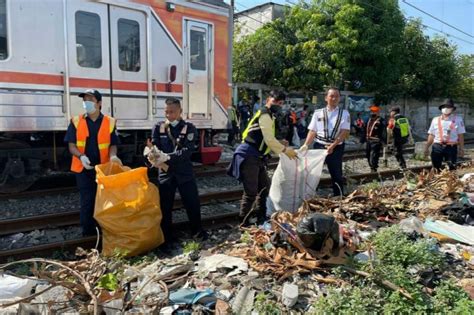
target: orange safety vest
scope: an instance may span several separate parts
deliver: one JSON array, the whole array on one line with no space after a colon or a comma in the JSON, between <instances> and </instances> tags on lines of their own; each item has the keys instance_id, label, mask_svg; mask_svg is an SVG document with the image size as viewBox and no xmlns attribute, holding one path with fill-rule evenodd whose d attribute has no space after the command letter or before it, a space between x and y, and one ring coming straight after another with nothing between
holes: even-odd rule
<instances>
[{"instance_id":1,"label":"orange safety vest","mask_svg":"<svg viewBox=\"0 0 474 315\"><path fill-rule=\"evenodd\" d=\"M290 113L290 117L292 124L296 124L297 122L297 117L296 112L292 111Z\"/></svg>"},{"instance_id":2,"label":"orange safety vest","mask_svg":"<svg viewBox=\"0 0 474 315\"><path fill-rule=\"evenodd\" d=\"M115 127L115 119L111 117L104 115L102 121L98 134L98 144L100 156L100 162L101 164L105 163L109 161L109 150L111 139L111 134ZM71 121L76 128L76 145L81 154L84 154L85 152L86 141L89 136L89 132L86 120L84 115L72 117ZM71 167L71 171L78 173L82 172L83 168L84 168L79 158L73 155Z\"/></svg>"},{"instance_id":3,"label":"orange safety vest","mask_svg":"<svg viewBox=\"0 0 474 315\"><path fill-rule=\"evenodd\" d=\"M438 129L440 140L442 144L453 145L457 144L457 142L449 142L451 133L451 131L455 129L455 117L453 116L448 131L447 129L447 134L446 138L443 137L442 120L442 116L439 116L438 119Z\"/></svg>"}]
</instances>

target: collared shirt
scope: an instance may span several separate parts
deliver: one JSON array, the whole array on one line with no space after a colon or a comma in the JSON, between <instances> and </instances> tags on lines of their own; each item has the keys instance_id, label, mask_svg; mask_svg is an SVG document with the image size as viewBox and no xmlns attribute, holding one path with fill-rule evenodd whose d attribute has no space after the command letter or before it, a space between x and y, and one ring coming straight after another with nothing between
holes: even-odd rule
<instances>
[{"instance_id":1,"label":"collared shirt","mask_svg":"<svg viewBox=\"0 0 474 315\"><path fill-rule=\"evenodd\" d=\"M434 143L441 143L445 142L450 143L457 143L459 138L458 135L466 133L466 132L462 117L452 114L446 119L441 119L442 133L443 139L440 138L439 125L439 120L441 116L435 117L432 120L428 133L434 136Z\"/></svg>"},{"instance_id":2,"label":"collared shirt","mask_svg":"<svg viewBox=\"0 0 474 315\"><path fill-rule=\"evenodd\" d=\"M310 123L308 129L316 132L317 136L321 137L325 137L324 126L324 116L323 109L315 110ZM326 106L328 114L328 136L332 134L335 125L337 120L339 111L339 107L337 107L331 111ZM342 115L341 121L339 127L334 136L337 137L340 130L350 130L350 116L348 110L343 110ZM316 142L324 144L329 144L329 142L325 142L318 139L316 139Z\"/></svg>"},{"instance_id":3,"label":"collared shirt","mask_svg":"<svg viewBox=\"0 0 474 315\"><path fill-rule=\"evenodd\" d=\"M92 166L100 164L100 154L98 146L98 133L104 116L101 112L99 116L94 122L87 115L86 118L87 125L89 132L89 136L86 140L85 152L84 154L88 157L90 161ZM71 143L76 143L76 128L72 122L71 122L68 127L64 140L64 142ZM121 144L117 133L116 127L111 134L110 143L111 146Z\"/></svg>"}]
</instances>

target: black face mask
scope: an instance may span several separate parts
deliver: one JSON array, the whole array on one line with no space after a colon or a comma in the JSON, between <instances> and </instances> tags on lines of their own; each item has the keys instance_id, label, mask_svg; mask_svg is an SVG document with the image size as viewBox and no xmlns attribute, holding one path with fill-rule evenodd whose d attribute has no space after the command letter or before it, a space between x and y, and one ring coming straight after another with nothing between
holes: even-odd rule
<instances>
[{"instance_id":1,"label":"black face mask","mask_svg":"<svg viewBox=\"0 0 474 315\"><path fill-rule=\"evenodd\" d=\"M278 114L281 110L281 106L280 105L272 104L270 107L270 111L274 114Z\"/></svg>"},{"instance_id":2,"label":"black face mask","mask_svg":"<svg viewBox=\"0 0 474 315\"><path fill-rule=\"evenodd\" d=\"M375 114L371 114L372 119L373 118L376 118L378 116Z\"/></svg>"}]
</instances>

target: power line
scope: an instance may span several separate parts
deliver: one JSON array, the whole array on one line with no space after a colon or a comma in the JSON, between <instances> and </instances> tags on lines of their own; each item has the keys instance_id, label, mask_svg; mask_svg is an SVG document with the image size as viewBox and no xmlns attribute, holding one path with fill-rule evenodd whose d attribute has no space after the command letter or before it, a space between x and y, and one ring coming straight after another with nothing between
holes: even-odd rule
<instances>
[{"instance_id":1,"label":"power line","mask_svg":"<svg viewBox=\"0 0 474 315\"><path fill-rule=\"evenodd\" d=\"M431 26L424 24L420 22L420 25L433 30L437 32L441 33L447 36L448 37L454 38L456 39L472 45L474 45L474 43L467 40L461 38L457 36L443 31L435 28ZM370 3L364 2L366 1L360 1L364 4L376 9L383 11L385 11L384 9L377 6L375 6ZM407 17L403 19L406 21L408 21Z\"/></svg>"},{"instance_id":2,"label":"power line","mask_svg":"<svg viewBox=\"0 0 474 315\"><path fill-rule=\"evenodd\" d=\"M452 25L446 22L427 12L409 3L405 0L402 0L402 2L415 9L423 13L440 22L462 33L472 38L474 38L474 36Z\"/></svg>"},{"instance_id":3,"label":"power line","mask_svg":"<svg viewBox=\"0 0 474 315\"><path fill-rule=\"evenodd\" d=\"M240 14L245 16L263 25L266 24L248 15L241 12L237 12L236 14ZM245 8L244 6L239 3L236 3L236 4L241 6Z\"/></svg>"}]
</instances>

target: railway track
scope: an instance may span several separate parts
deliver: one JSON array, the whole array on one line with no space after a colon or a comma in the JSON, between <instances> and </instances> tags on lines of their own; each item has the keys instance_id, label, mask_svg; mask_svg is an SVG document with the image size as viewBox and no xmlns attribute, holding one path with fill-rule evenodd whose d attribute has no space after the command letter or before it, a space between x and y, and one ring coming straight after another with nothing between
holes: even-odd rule
<instances>
[{"instance_id":1,"label":"railway track","mask_svg":"<svg viewBox=\"0 0 474 315\"><path fill-rule=\"evenodd\" d=\"M31 198L41 196L66 194L73 193L78 191L76 185L74 175L70 174L64 174L64 178L60 178L57 183L58 187L41 189L41 184L37 184L38 188L21 192L8 194L0 194L0 200L19 199ZM223 161L212 165L200 165L195 167L195 175L199 178L217 176L224 176L226 173L226 169L229 164L229 161ZM365 158L365 153L359 151L361 150L352 150L343 156L345 161L349 161L355 159ZM268 163L268 167L272 169L276 168L278 164L278 158L272 158ZM414 148L407 148L404 153L410 153L414 152ZM51 180L49 180L47 185L51 185Z\"/></svg>"},{"instance_id":2,"label":"railway track","mask_svg":"<svg viewBox=\"0 0 474 315\"><path fill-rule=\"evenodd\" d=\"M63 227L79 224L79 212L76 210L61 213L27 217L10 220L0 220L0 235L6 235L15 233L26 232L38 229L43 229ZM0 251L0 262L15 258L21 258L34 256L49 255L58 250L74 250L77 246L88 248L93 247L96 241L96 237L88 237L75 240L70 240L58 243L53 243L18 249L14 249L5 251ZM200 198L202 205L217 203L227 201L233 201L241 199L242 189L235 189L226 191L216 192L201 195ZM381 178L388 179L401 177L402 173L398 170L388 170L377 173L357 174L347 177L358 182L367 182ZM214 228L220 224L226 224L232 221L236 221L238 216L237 212L233 213L228 213L210 217L203 218L203 225ZM430 166L412 167L408 170L414 173L418 173L431 168ZM322 178L320 182L320 187L328 187L332 184L330 178ZM178 198L175 203L174 208L179 209L183 206ZM183 227L187 222L181 222L176 224L177 228Z\"/></svg>"}]
</instances>

